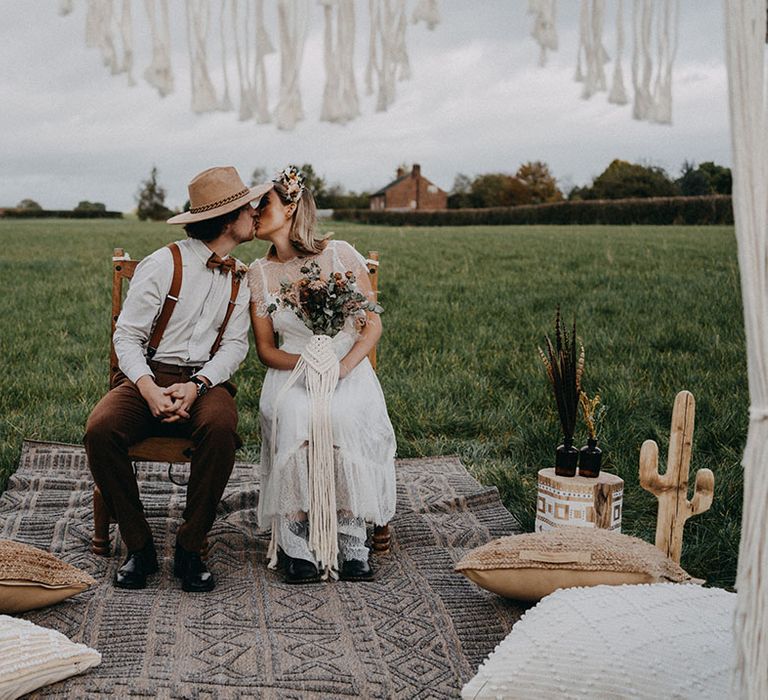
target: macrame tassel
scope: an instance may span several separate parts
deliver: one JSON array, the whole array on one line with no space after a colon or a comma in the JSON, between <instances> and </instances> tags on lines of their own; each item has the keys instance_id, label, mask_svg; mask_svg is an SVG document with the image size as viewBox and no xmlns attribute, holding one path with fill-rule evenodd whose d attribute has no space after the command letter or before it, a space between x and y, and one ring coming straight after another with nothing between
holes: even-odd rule
<instances>
[{"instance_id":1,"label":"macrame tassel","mask_svg":"<svg viewBox=\"0 0 768 700\"><path fill-rule=\"evenodd\" d=\"M226 25L225 17L227 0L221 0L220 9L220 35L223 83L224 87L222 96L219 102L218 110L223 111L232 111L232 104L229 92L229 84L227 68L227 57L226 48L228 40L227 33L225 29ZM234 5L235 0L230 0Z\"/></svg>"},{"instance_id":2,"label":"macrame tassel","mask_svg":"<svg viewBox=\"0 0 768 700\"><path fill-rule=\"evenodd\" d=\"M558 39L556 29L556 0L529 0L529 4L528 13L534 15L534 21L531 35L540 47L539 65L543 67L547 63L547 50L556 51L558 47Z\"/></svg>"},{"instance_id":3,"label":"macrame tassel","mask_svg":"<svg viewBox=\"0 0 768 700\"><path fill-rule=\"evenodd\" d=\"M310 425L308 454L309 472L309 546L316 558L325 580L329 575L335 578L338 565L338 543L332 420L331 415L331 400L338 380L339 364L329 336L313 336L302 355L306 363L306 383L310 404Z\"/></svg>"},{"instance_id":4,"label":"macrame tassel","mask_svg":"<svg viewBox=\"0 0 768 700\"><path fill-rule=\"evenodd\" d=\"M152 40L152 59L150 64L145 70L143 75L145 80L156 89L162 98L174 91L174 79L170 57L170 39L168 5L167 0L145 0L145 6L150 25Z\"/></svg>"},{"instance_id":5,"label":"macrame tassel","mask_svg":"<svg viewBox=\"0 0 768 700\"><path fill-rule=\"evenodd\" d=\"M653 98L654 108L652 118L657 123L672 124L672 70L677 47L677 26L679 10L679 0L662 0L662 5L658 14L658 53L657 74L653 90Z\"/></svg>"},{"instance_id":6,"label":"macrame tassel","mask_svg":"<svg viewBox=\"0 0 768 700\"><path fill-rule=\"evenodd\" d=\"M614 69L611 89L609 93L608 100L611 104L623 105L627 104L628 100L624 84L622 64L622 60L624 45L623 10L623 0L618 0L616 18L616 55L614 63Z\"/></svg>"},{"instance_id":7,"label":"macrame tassel","mask_svg":"<svg viewBox=\"0 0 768 700\"><path fill-rule=\"evenodd\" d=\"M429 30L434 30L436 26L440 23L441 19L438 0L418 0L412 14L411 20L414 25L423 21ZM554 3L556 0L544 0Z\"/></svg>"},{"instance_id":8,"label":"macrame tassel","mask_svg":"<svg viewBox=\"0 0 768 700\"><path fill-rule=\"evenodd\" d=\"M398 76L402 80L410 77L410 67L406 47L405 37L406 21L404 0L393 0L395 6L388 0L369 0L371 28L368 66L366 70L366 91L369 95L373 90L374 76L378 82L377 111L385 111L393 103L395 96L395 81Z\"/></svg>"},{"instance_id":9,"label":"macrame tassel","mask_svg":"<svg viewBox=\"0 0 768 700\"><path fill-rule=\"evenodd\" d=\"M584 82L584 77L582 66L582 58L586 52L586 44L589 40L590 36L589 15L589 0L581 0L580 4L579 23L579 42L577 52L577 56L576 67L574 77L574 81L579 82Z\"/></svg>"},{"instance_id":10,"label":"macrame tassel","mask_svg":"<svg viewBox=\"0 0 768 700\"><path fill-rule=\"evenodd\" d=\"M604 65L609 58L602 41L604 6L603 0L592 0L590 9L587 14L587 23L584 27L583 16L581 29L584 33L583 43L586 68L582 98L587 99L597 92L606 90L606 83Z\"/></svg>"},{"instance_id":11,"label":"macrame tassel","mask_svg":"<svg viewBox=\"0 0 768 700\"><path fill-rule=\"evenodd\" d=\"M338 542L331 401L339 376L339 363L334 351L331 337L323 335L314 335L308 342L293 371L277 395L271 433L271 463L275 463L279 407L292 386L303 376L307 388L309 403L308 477L309 492L308 515L310 536L309 545L325 578L337 578L338 554ZM272 524L272 537L268 554L270 567L274 568L277 564L276 523L274 518Z\"/></svg>"},{"instance_id":12,"label":"macrame tassel","mask_svg":"<svg viewBox=\"0 0 768 700\"><path fill-rule=\"evenodd\" d=\"M323 6L325 19L324 52L326 79L321 116L322 121L345 123L359 115L359 107L354 72L354 46L355 20L353 0L319 0Z\"/></svg>"},{"instance_id":13,"label":"macrame tassel","mask_svg":"<svg viewBox=\"0 0 768 700\"><path fill-rule=\"evenodd\" d=\"M234 36L236 61L240 93L239 120L244 121L249 119L253 116L252 103L252 89L248 73L248 68L250 64L248 55L247 30L246 33L246 43L245 52L243 52L240 42L241 26L240 28L241 21L239 16L237 0L231 0L232 18L232 29Z\"/></svg>"},{"instance_id":14,"label":"macrame tassel","mask_svg":"<svg viewBox=\"0 0 768 700\"><path fill-rule=\"evenodd\" d=\"M86 47L91 48L98 48L101 53L103 64L109 68L111 74L115 75L120 72L114 43L113 20L113 5L112 0L89 0L86 15Z\"/></svg>"},{"instance_id":15,"label":"macrame tassel","mask_svg":"<svg viewBox=\"0 0 768 700\"><path fill-rule=\"evenodd\" d=\"M218 106L215 90L208 71L208 62L207 49L210 9L208 0L187 0L187 31L190 60L192 96L191 107L193 112L200 113L215 111Z\"/></svg>"},{"instance_id":16,"label":"macrame tassel","mask_svg":"<svg viewBox=\"0 0 768 700\"><path fill-rule=\"evenodd\" d=\"M120 72L126 72L129 86L134 86L136 82L133 76L133 38L132 23L131 0L123 0L120 27L121 38L123 46L123 60L120 68Z\"/></svg>"},{"instance_id":17,"label":"macrame tassel","mask_svg":"<svg viewBox=\"0 0 768 700\"><path fill-rule=\"evenodd\" d=\"M275 52L266 29L263 16L263 0L256 0L255 12L256 34L256 40L254 64L254 71L252 83L252 102L255 111L257 123L267 123L271 121L268 103L268 85L264 60L265 56Z\"/></svg>"},{"instance_id":18,"label":"macrame tassel","mask_svg":"<svg viewBox=\"0 0 768 700\"><path fill-rule=\"evenodd\" d=\"M633 118L641 121L649 119L653 111L653 99L651 93L652 60L650 51L653 10L653 0L634 0L633 16L634 38L632 72L634 93L633 112Z\"/></svg>"},{"instance_id":19,"label":"macrame tassel","mask_svg":"<svg viewBox=\"0 0 768 700\"><path fill-rule=\"evenodd\" d=\"M298 122L304 119L299 82L299 78L307 27L308 2L300 0L278 0L278 12L280 36L281 76L280 96L275 112L275 123L279 129L292 130Z\"/></svg>"}]
</instances>

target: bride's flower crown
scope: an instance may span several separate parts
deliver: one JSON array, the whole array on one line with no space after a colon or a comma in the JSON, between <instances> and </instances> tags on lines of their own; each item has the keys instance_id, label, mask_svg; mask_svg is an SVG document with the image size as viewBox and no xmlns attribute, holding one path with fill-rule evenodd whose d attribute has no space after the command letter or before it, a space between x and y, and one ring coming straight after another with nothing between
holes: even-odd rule
<instances>
[{"instance_id":1,"label":"bride's flower crown","mask_svg":"<svg viewBox=\"0 0 768 700\"><path fill-rule=\"evenodd\" d=\"M293 203L297 203L305 189L305 177L296 165L289 165L281 171L279 171L273 179L273 182L282 185L286 192L288 197Z\"/></svg>"}]
</instances>

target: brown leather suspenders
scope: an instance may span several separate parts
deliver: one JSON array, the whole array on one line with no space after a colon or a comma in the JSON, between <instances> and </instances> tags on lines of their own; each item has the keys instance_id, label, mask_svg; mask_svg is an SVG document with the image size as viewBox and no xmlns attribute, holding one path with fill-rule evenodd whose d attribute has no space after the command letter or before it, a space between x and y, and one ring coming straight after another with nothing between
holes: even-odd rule
<instances>
[{"instance_id":1,"label":"brown leather suspenders","mask_svg":"<svg viewBox=\"0 0 768 700\"><path fill-rule=\"evenodd\" d=\"M167 247L171 250L173 261L173 275L169 291L166 297L148 343L147 355L150 360L155 355L178 299L182 281L182 264L181 253L176 243L170 243ZM231 273L231 293L224 318L210 352L210 358L218 351L220 345L229 320L234 310L241 280L238 275Z\"/></svg>"},{"instance_id":2,"label":"brown leather suspenders","mask_svg":"<svg viewBox=\"0 0 768 700\"><path fill-rule=\"evenodd\" d=\"M227 325L236 305L236 300L238 295L241 278L233 272L230 272L231 280L231 295L222 324L219 329L218 334L210 350L210 357L213 357L218 350L222 340Z\"/></svg>"},{"instance_id":3,"label":"brown leather suspenders","mask_svg":"<svg viewBox=\"0 0 768 700\"><path fill-rule=\"evenodd\" d=\"M182 266L181 253L176 243L171 243L167 246L170 250L173 258L173 275L171 285L168 293L165 299L159 316L148 343L147 352L148 359L152 359L156 352L176 304L177 303L182 281Z\"/></svg>"}]
</instances>

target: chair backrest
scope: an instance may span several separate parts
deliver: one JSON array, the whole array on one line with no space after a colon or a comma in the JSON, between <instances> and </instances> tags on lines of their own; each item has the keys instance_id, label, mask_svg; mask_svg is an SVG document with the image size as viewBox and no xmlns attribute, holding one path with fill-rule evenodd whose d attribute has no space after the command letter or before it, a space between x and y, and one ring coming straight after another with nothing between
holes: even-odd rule
<instances>
[{"instance_id":1,"label":"chair backrest","mask_svg":"<svg viewBox=\"0 0 768 700\"><path fill-rule=\"evenodd\" d=\"M139 260L131 260L129 255L121 248L114 248L112 259L113 276L112 281L112 304L110 346L110 372L109 377L111 386L115 374L119 371L118 362L112 339L115 329L116 322L122 309L124 282L131 280ZM369 251L366 263L368 269L371 286L374 293L375 300L378 300L379 251ZM377 349L375 345L368 354L369 360L375 371L377 367Z\"/></svg>"},{"instance_id":2,"label":"chair backrest","mask_svg":"<svg viewBox=\"0 0 768 700\"><path fill-rule=\"evenodd\" d=\"M368 252L368 257L366 261L369 274L369 277L374 296L375 301L378 301L378 285L379 263L379 252L373 250ZM369 353L368 358L374 370L377 370L377 348L375 345Z\"/></svg>"},{"instance_id":3,"label":"chair backrest","mask_svg":"<svg viewBox=\"0 0 768 700\"><path fill-rule=\"evenodd\" d=\"M119 371L118 362L112 338L115 330L115 326L121 310L123 301L123 282L132 278L136 267L139 261L131 260L129 255L121 248L114 248L112 262L113 273L112 284L112 308L110 342L110 386L112 386L114 375Z\"/></svg>"}]
</instances>

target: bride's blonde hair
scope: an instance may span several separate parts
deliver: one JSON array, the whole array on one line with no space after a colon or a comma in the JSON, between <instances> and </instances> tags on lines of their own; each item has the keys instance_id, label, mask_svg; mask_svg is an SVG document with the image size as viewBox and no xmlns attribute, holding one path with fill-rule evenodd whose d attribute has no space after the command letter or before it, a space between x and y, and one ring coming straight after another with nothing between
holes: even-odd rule
<instances>
[{"instance_id":1,"label":"bride's blonde hair","mask_svg":"<svg viewBox=\"0 0 768 700\"><path fill-rule=\"evenodd\" d=\"M303 177L300 177L300 189L294 185L289 188L282 177L277 177L273 182L275 191L283 204L295 204L296 208L293 214L289 236L291 243L302 253L310 255L322 252L327 244L327 236L322 234L317 228L317 216L315 200L310 190L303 185Z\"/></svg>"}]
</instances>

